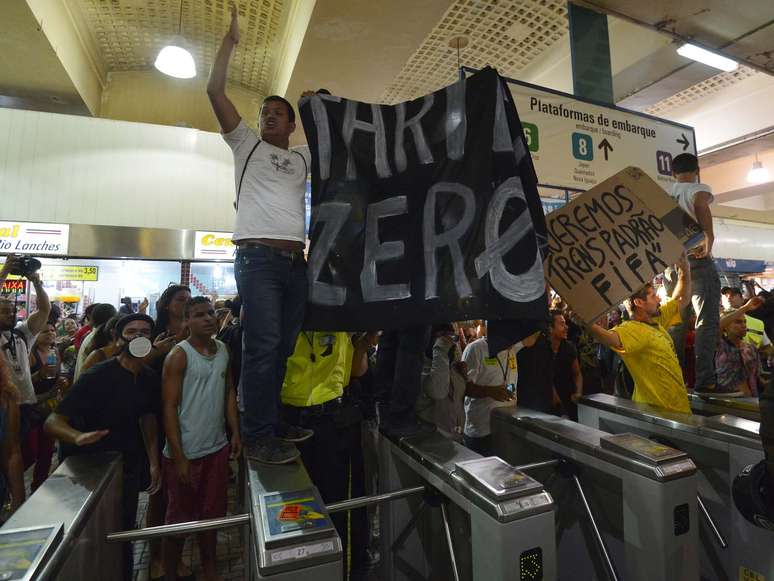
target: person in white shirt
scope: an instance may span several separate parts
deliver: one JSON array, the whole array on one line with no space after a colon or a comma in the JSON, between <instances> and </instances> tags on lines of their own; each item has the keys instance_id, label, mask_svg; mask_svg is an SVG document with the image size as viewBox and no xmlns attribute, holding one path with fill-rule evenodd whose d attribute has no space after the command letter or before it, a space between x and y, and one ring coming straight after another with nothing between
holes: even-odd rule
<instances>
[{"instance_id":1,"label":"person in white shirt","mask_svg":"<svg viewBox=\"0 0 774 581\"><path fill-rule=\"evenodd\" d=\"M696 314L696 324L695 353L696 359L694 392L699 393L712 394L716 391L715 353L720 331L719 321L720 289L720 280L711 253L714 240L714 235L711 211L709 207L714 198L710 186L698 182L699 167L697 156L685 153L674 157L672 164L673 175L676 180L672 189L672 196L680 207L684 211L697 221L705 235L704 242L698 247L689 251L688 257L692 282L692 305Z\"/></svg>"},{"instance_id":2,"label":"person in white shirt","mask_svg":"<svg viewBox=\"0 0 774 581\"><path fill-rule=\"evenodd\" d=\"M468 382L464 404L465 410L464 440L465 446L484 456L491 456L491 435L490 418L492 410L498 407L516 406L516 400L512 393L517 382L517 373L516 354L526 345L532 345L537 338L537 333L498 353L496 357L489 358L489 347L485 336L468 344L461 359L466 363L468 372Z\"/></svg>"},{"instance_id":3,"label":"person in white shirt","mask_svg":"<svg viewBox=\"0 0 774 581\"><path fill-rule=\"evenodd\" d=\"M306 265L304 256L305 238L305 214L304 201L309 160L302 152L289 149L289 137L295 129L295 113L291 104L282 97L274 95L264 98L259 117L260 138L248 127L225 92L228 63L240 36L236 8L232 7L231 25L216 56L207 87L207 92L224 137L235 157L236 222L233 240L237 247L234 268L237 287L242 300L243 354L240 386L244 447L247 456L262 462L276 464L291 462L300 456L294 444L312 436L312 431L280 423L280 396L287 360L292 352L304 318L307 295Z\"/></svg>"}]
</instances>

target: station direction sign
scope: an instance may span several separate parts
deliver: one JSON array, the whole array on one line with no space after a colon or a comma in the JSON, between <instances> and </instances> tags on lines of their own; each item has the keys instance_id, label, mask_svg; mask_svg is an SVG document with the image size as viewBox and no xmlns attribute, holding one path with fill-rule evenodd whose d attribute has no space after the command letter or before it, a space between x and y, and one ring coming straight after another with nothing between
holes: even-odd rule
<instances>
[{"instance_id":1,"label":"station direction sign","mask_svg":"<svg viewBox=\"0 0 774 581\"><path fill-rule=\"evenodd\" d=\"M693 128L635 112L578 99L570 95L507 79L522 125L540 185L583 191L590 189L629 166L638 166L662 187L668 190L672 182L672 159L680 153L696 153L696 143Z\"/></svg>"}]
</instances>

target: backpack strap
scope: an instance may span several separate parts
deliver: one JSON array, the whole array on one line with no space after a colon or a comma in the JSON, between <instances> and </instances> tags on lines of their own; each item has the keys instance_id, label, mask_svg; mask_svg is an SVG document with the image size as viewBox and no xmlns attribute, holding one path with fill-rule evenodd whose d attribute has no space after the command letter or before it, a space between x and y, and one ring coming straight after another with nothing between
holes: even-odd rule
<instances>
[{"instance_id":1,"label":"backpack strap","mask_svg":"<svg viewBox=\"0 0 774 581\"><path fill-rule=\"evenodd\" d=\"M254 152L258 146L261 142L260 138L253 147L247 157L244 165L242 171L238 185L236 196L236 200L234 205L235 209L238 209L239 197L240 197L242 184L247 167L252 156Z\"/></svg>"}]
</instances>

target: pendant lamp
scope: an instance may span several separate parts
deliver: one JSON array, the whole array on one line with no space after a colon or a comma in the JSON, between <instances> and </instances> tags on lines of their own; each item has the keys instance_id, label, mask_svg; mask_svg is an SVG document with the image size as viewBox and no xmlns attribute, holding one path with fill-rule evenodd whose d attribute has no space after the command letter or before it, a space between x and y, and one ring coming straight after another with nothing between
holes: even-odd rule
<instances>
[{"instance_id":1,"label":"pendant lamp","mask_svg":"<svg viewBox=\"0 0 774 581\"><path fill-rule=\"evenodd\" d=\"M180 0L180 6L178 32L176 36L172 38L170 44L166 45L159 53L154 63L155 68L167 75L172 77L186 79L196 77L196 66L193 58L190 52L183 47L185 41L181 34L183 1L184 0Z\"/></svg>"}]
</instances>

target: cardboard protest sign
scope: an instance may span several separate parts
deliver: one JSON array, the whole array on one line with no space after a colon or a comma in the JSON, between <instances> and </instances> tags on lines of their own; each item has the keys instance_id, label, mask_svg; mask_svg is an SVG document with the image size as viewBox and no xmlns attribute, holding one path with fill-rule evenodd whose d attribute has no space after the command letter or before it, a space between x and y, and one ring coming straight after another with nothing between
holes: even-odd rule
<instances>
[{"instance_id":1,"label":"cardboard protest sign","mask_svg":"<svg viewBox=\"0 0 774 581\"><path fill-rule=\"evenodd\" d=\"M666 192L639 168L629 167L576 198L567 205L546 216L550 254L545 263L545 271L550 284L583 320L592 322L631 295L679 259L685 247L694 246L702 237L700 227L679 208Z\"/></svg>"},{"instance_id":2,"label":"cardboard protest sign","mask_svg":"<svg viewBox=\"0 0 774 581\"><path fill-rule=\"evenodd\" d=\"M300 112L312 156L312 215L308 274L310 283L305 328L323 331L384 329L401 329L418 325L480 318L542 321L548 312L542 261L546 243L545 220L537 190L537 181L512 98L495 70L487 69L427 96L392 106L358 102L330 95L319 94L301 99ZM514 327L512 335L523 335L524 329Z\"/></svg>"}]
</instances>

